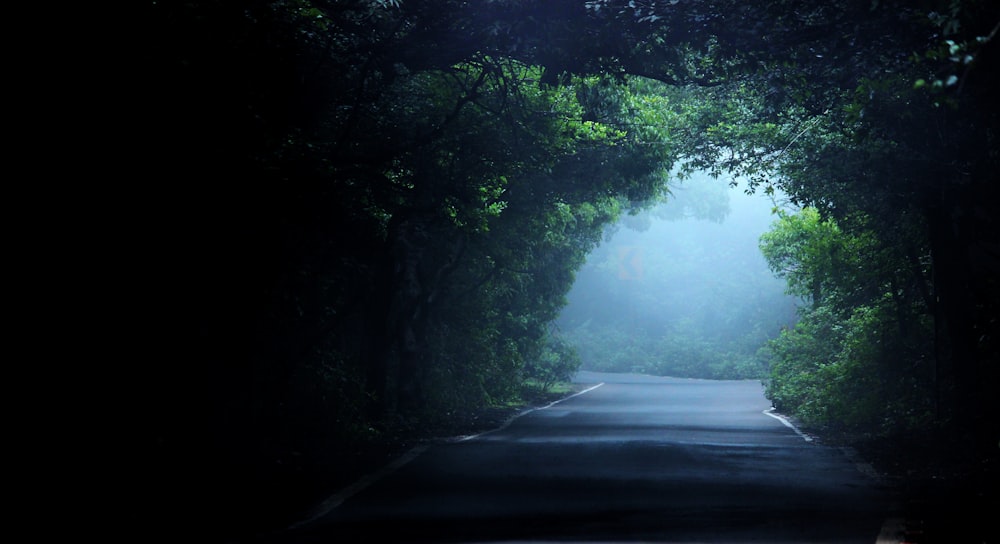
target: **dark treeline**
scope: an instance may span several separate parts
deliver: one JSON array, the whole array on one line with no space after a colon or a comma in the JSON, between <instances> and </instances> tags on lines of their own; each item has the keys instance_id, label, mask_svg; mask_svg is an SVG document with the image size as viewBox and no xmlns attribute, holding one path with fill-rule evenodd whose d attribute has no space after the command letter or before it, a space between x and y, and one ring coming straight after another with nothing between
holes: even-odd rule
<instances>
[{"instance_id":1,"label":"dark treeline","mask_svg":"<svg viewBox=\"0 0 1000 544\"><path fill-rule=\"evenodd\" d=\"M128 110L123 155L142 187L122 222L140 242L124 268L134 316L129 332L136 348L130 409L145 415L136 446L155 487L193 494L180 506L169 501L150 508L166 531L228 502L265 511L331 474L337 459L364 444L462 410L514 400L533 377L550 382L546 365L573 368L573 356L550 328L579 267L607 224L669 196L666 172L704 169L746 177L758 191L780 190L852 235L869 241L865 255L832 256L831 270L856 267L847 285L819 276L810 295L846 320L853 309L887 297L903 348L870 358L887 381L917 375L909 398L928 399L937 423L955 429L970 457L996 456L998 252L997 9L991 2L834 2L808 9L796 2L557 0L292 0L282 1L170 0L145 4L138 23L143 35L122 101Z\"/></svg>"}]
</instances>

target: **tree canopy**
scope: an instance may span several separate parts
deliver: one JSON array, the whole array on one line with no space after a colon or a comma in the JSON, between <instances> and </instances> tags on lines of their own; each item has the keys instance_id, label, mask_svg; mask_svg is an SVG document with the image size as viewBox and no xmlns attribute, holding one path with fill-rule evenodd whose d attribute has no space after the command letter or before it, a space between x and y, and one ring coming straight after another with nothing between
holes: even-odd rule
<instances>
[{"instance_id":1,"label":"tree canopy","mask_svg":"<svg viewBox=\"0 0 1000 544\"><path fill-rule=\"evenodd\" d=\"M586 256L612 221L669 198L668 173L702 170L749 180L749 190L780 191L804 212L782 217L762 248L795 294L812 297L799 326L776 339L769 393L789 410L809 403L817 421L848 413L859 426L869 414L860 409L906 387L905 404L942 425L957 427L969 452L995 456L998 325L1000 254L997 134L997 5L979 0L921 2L848 0L813 6L787 0L749 3L732 0L488 0L481 2L450 0L167 0L140 7L138 57L125 87L122 161L148 192L123 217L144 243L130 251L129 279L144 318L133 321L137 358L149 359L136 373L137 404L149 417L138 441L165 485L193 477L217 494L322 478L331 458L362 443L467 407L510 400L527 378L550 380L543 364L572 370L575 359L549 328ZM803 396L813 384L851 384Z\"/></svg>"}]
</instances>

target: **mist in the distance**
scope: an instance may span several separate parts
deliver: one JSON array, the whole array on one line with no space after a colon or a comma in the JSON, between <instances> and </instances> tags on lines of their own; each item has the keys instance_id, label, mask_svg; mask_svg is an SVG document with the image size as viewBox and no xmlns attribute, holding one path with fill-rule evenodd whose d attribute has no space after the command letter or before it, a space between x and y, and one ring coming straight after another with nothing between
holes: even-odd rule
<instances>
[{"instance_id":1,"label":"mist in the distance","mask_svg":"<svg viewBox=\"0 0 1000 544\"><path fill-rule=\"evenodd\" d=\"M730 189L725 181L698 175L672 186L673 198L651 210L624 218L610 229L605 241L591 254L579 273L557 324L560 334L578 350L585 370L643 373L668 376L731 379L763 377L767 369L766 342L795 321L795 299L784 294L785 283L770 272L758 246L758 240L776 218L772 199L762 194L746 195L742 185Z\"/></svg>"}]
</instances>

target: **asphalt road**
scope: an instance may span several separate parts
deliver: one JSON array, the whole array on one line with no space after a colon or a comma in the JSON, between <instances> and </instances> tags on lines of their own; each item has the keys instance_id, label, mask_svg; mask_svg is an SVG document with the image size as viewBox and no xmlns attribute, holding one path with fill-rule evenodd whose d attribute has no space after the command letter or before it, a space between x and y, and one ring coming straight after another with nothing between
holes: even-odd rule
<instances>
[{"instance_id":1,"label":"asphalt road","mask_svg":"<svg viewBox=\"0 0 1000 544\"><path fill-rule=\"evenodd\" d=\"M758 381L713 381L582 373L577 381L603 385L543 409L527 413L501 429L462 441L434 445L400 461L399 465L332 498L317 513L317 517L268 540L275 543L567 541L610 542L752 542L875 543L887 514L890 497L839 449L822 446L766 413L770 406Z\"/></svg>"}]
</instances>

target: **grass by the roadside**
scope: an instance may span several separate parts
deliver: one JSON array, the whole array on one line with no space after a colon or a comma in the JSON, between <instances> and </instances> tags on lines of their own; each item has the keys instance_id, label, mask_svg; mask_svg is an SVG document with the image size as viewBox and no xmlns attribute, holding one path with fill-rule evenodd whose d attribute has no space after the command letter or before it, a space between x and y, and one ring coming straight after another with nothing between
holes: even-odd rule
<instances>
[{"instance_id":1,"label":"grass by the roadside","mask_svg":"<svg viewBox=\"0 0 1000 544\"><path fill-rule=\"evenodd\" d=\"M527 407L543 406L555 401L565 398L585 389L585 385L567 382L559 382L547 386L536 381L528 380L522 386L520 404Z\"/></svg>"}]
</instances>

